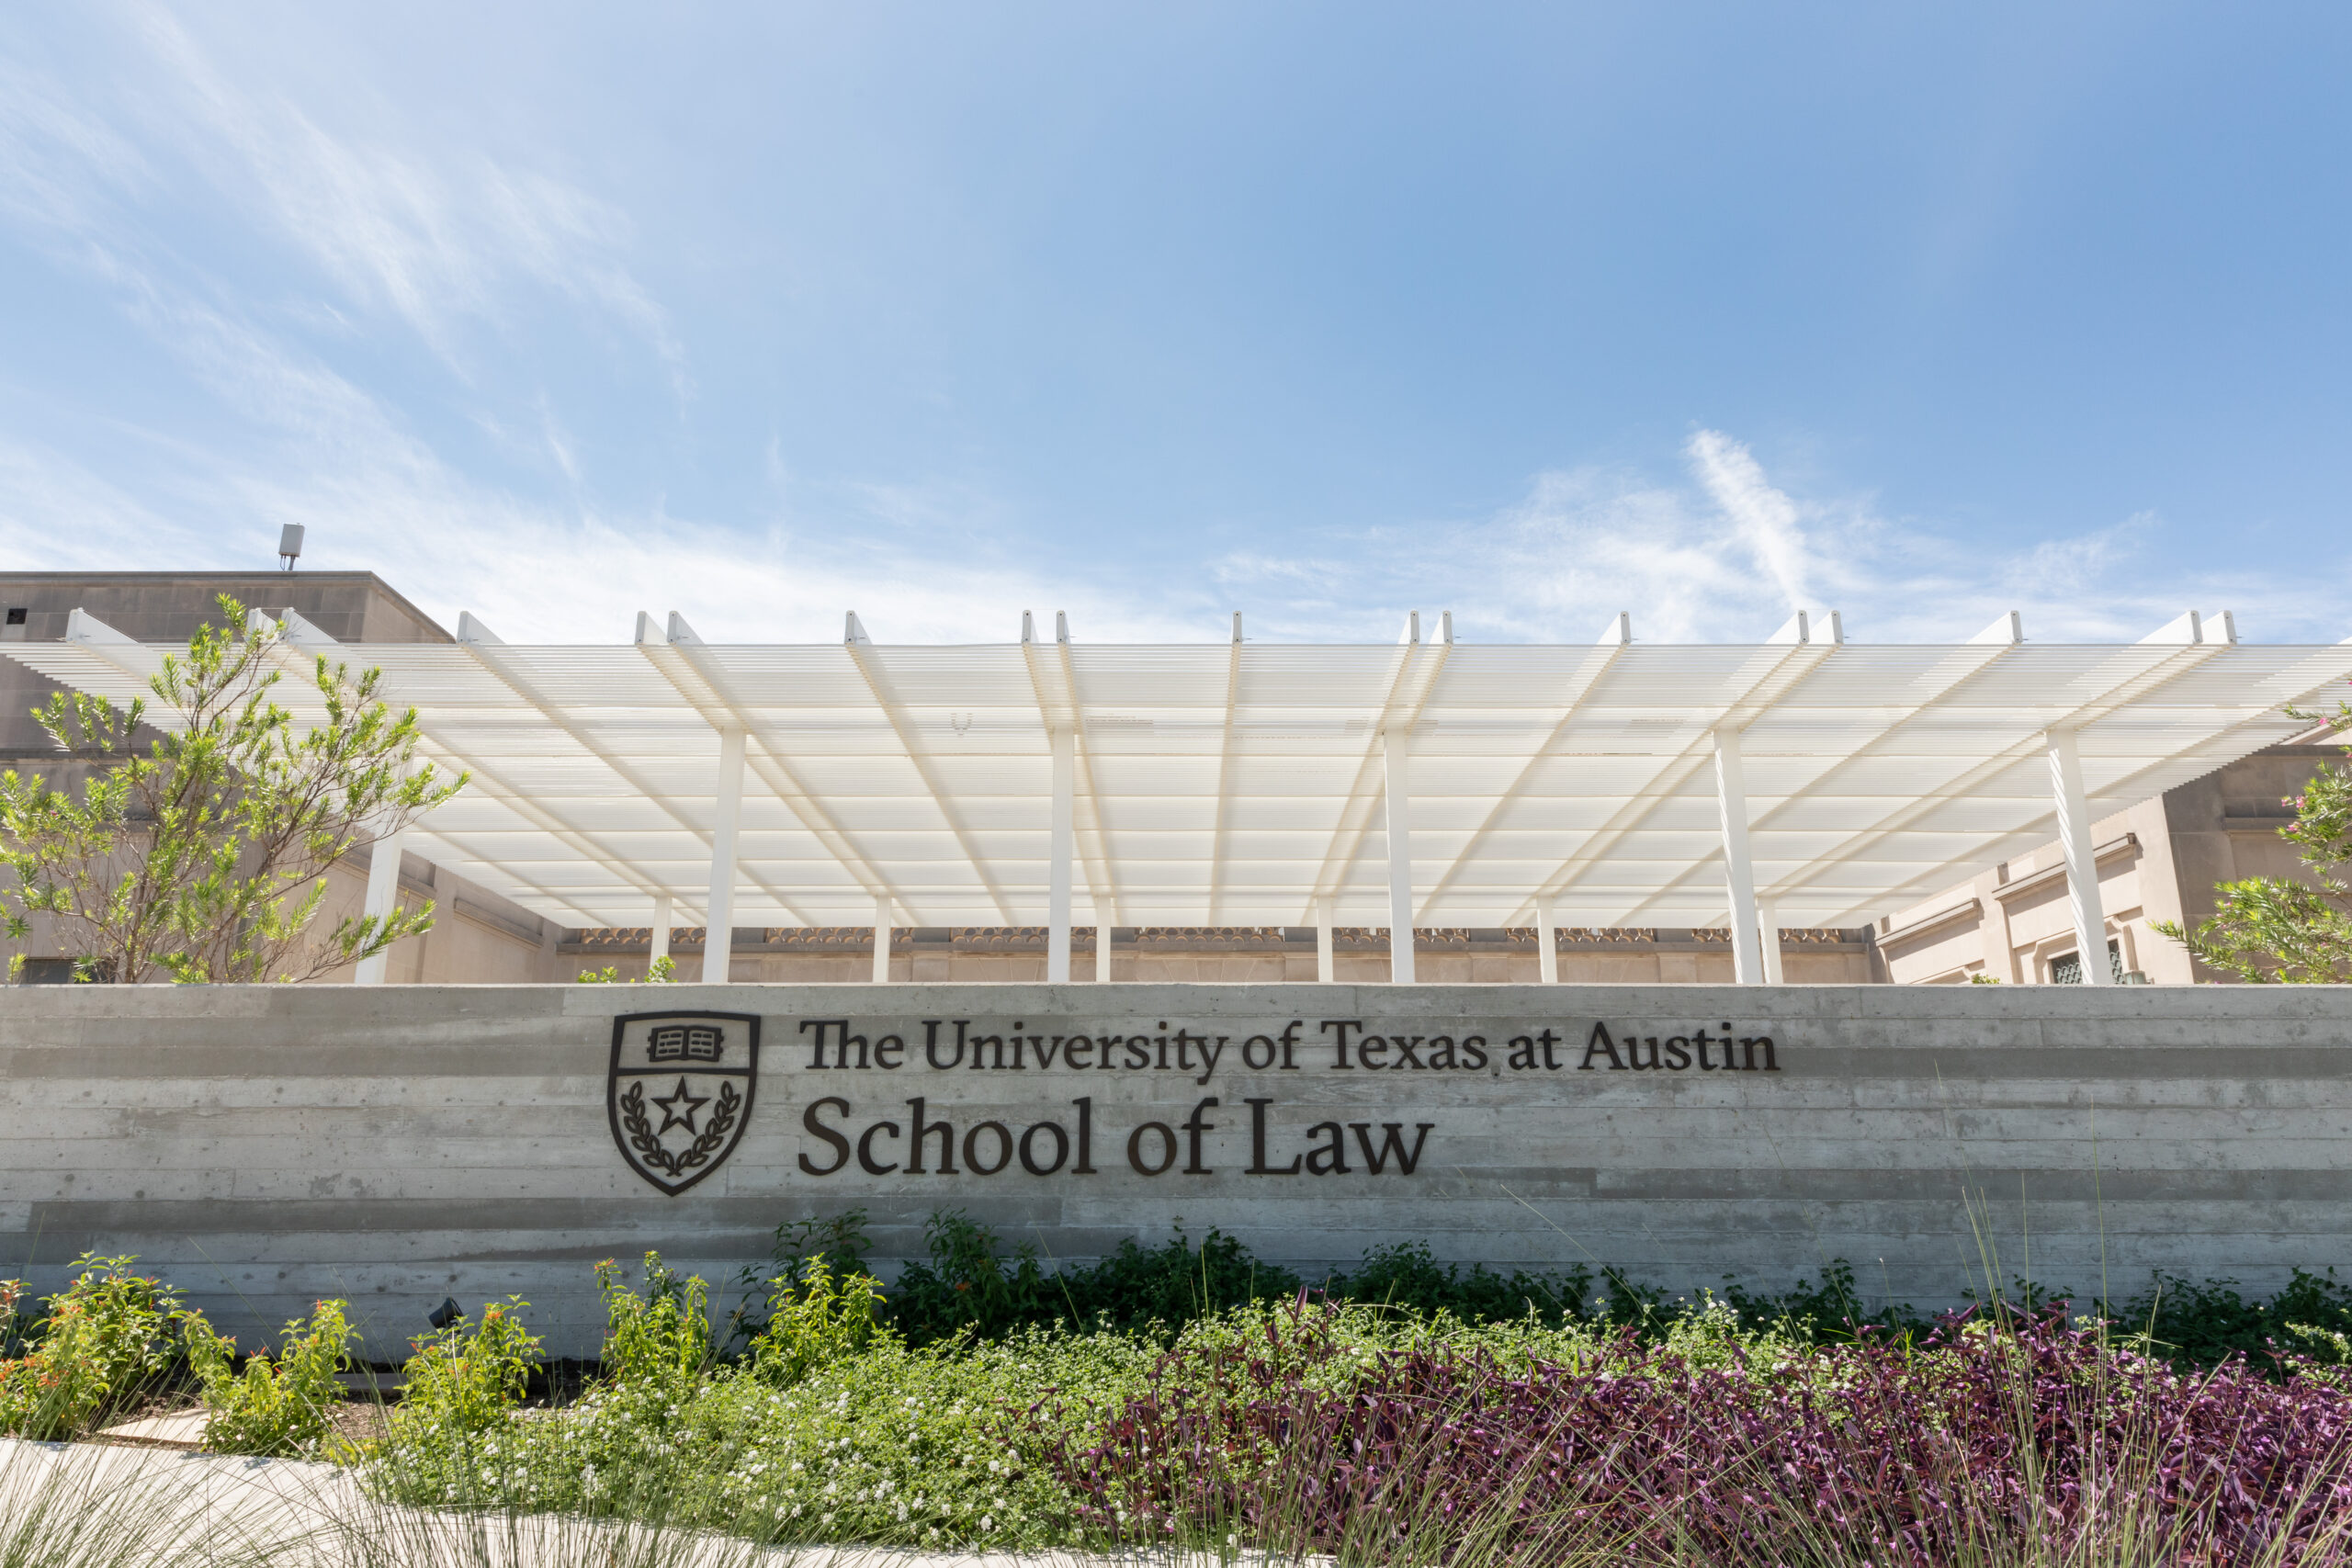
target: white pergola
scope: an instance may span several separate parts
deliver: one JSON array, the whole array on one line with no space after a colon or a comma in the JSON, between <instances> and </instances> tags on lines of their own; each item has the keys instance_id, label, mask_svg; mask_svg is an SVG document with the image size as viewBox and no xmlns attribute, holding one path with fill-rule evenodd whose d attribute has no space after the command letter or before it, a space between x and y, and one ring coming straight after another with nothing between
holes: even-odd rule
<instances>
[{"instance_id":1,"label":"white pergola","mask_svg":"<svg viewBox=\"0 0 2352 1568\"><path fill-rule=\"evenodd\" d=\"M2090 823L2309 727L2286 714L2352 674L2352 646L2241 646L2230 616L2188 614L2134 645L2028 643L2014 614L1962 645L1849 645L1835 616L1798 616L1765 644L1638 644L1622 615L1594 645L1470 645L1413 617L1394 646L1252 643L1194 645L1083 644L1057 615L1052 634L987 646L877 646L851 614L840 644L708 645L678 616L640 615L633 642L614 646L509 646L468 615L456 643L337 644L297 616L287 621L281 696L300 714L311 654L383 671L388 696L418 711L427 757L473 783L407 835L408 847L564 925L653 927L660 945L680 914L707 926L707 969L722 975L734 926L1045 925L1050 979L1069 978L1071 924L1316 926L1328 976L1333 926L1536 926L1548 980L1556 926L1728 925L1742 981L1778 979L1780 924L1839 925L1916 899L2054 836L2063 844L2085 953L2104 948ZM141 695L164 654L76 612L65 641L0 646L45 677L122 702ZM377 854L369 904L390 908L399 855ZM1394 978L1413 979L1410 942L1391 943Z\"/></svg>"}]
</instances>

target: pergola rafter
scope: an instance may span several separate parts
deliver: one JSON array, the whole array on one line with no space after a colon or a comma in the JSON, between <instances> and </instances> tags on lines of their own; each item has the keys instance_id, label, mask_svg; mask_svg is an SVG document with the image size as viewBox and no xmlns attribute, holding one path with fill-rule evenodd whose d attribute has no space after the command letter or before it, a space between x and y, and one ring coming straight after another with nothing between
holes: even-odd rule
<instances>
[{"instance_id":1,"label":"pergola rafter","mask_svg":"<svg viewBox=\"0 0 2352 1568\"><path fill-rule=\"evenodd\" d=\"M1561 712L1545 740L1524 763L1430 890L1426 902L1434 907L1465 868L1474 863L1483 844L1504 822L1541 770L1555 759L1582 708L1587 696L1632 640L1630 614L1623 613L1613 618L1605 635L1566 681L1556 700Z\"/></svg>"},{"instance_id":2,"label":"pergola rafter","mask_svg":"<svg viewBox=\"0 0 2352 1568\"><path fill-rule=\"evenodd\" d=\"M503 642L469 613L461 615L459 645L520 698L530 709L572 739L582 750L629 784L637 798L654 804L707 849L713 841L713 833L693 819L630 759L615 752L568 715L567 711L540 694L526 674L502 654ZM758 889L801 923L808 923L805 913L790 896L769 881L755 874L749 878Z\"/></svg>"},{"instance_id":3,"label":"pergola rafter","mask_svg":"<svg viewBox=\"0 0 2352 1568\"><path fill-rule=\"evenodd\" d=\"M929 748L893 692L885 661L876 655L871 640L854 612L845 613L844 647L875 703L903 747L905 759L921 778L942 818L994 903L998 916L1007 924L1018 923L1011 901L987 857L979 850L951 790L944 785L930 756Z\"/></svg>"},{"instance_id":4,"label":"pergola rafter","mask_svg":"<svg viewBox=\"0 0 2352 1568\"><path fill-rule=\"evenodd\" d=\"M2215 656L2224 645L2196 642L2197 624L2193 614L2184 629L2191 640L2166 651L2171 626L2133 649L2157 649L2151 657L2133 658L2133 650L2121 651L2105 666L2076 683L2072 707L2037 734L2018 741L1963 770L1960 774L1815 857L1807 871L1814 875L1850 862L1934 809L1960 798L2011 768L2031 761L2045 747L2044 737L2052 729L2078 730L2138 697L2146 696ZM1901 897L1922 880L1888 889L1887 897Z\"/></svg>"},{"instance_id":5,"label":"pergola rafter","mask_svg":"<svg viewBox=\"0 0 2352 1568\"><path fill-rule=\"evenodd\" d=\"M1566 895L1619 843L1638 831L1664 802L1675 797L1690 777L1709 763L1713 733L1720 728L1742 729L1770 705L1773 697L1821 664L1842 641L1842 637L1817 643L1811 640L1811 618L1801 611L1785 626L1771 643L1757 650L1734 675L1730 683L1736 694L1714 714L1694 721L1692 731L1638 791L1544 881L1522 908L1531 919L1537 906Z\"/></svg>"},{"instance_id":6,"label":"pergola rafter","mask_svg":"<svg viewBox=\"0 0 2352 1568\"><path fill-rule=\"evenodd\" d=\"M515 787L485 762L462 758L430 735L421 737L417 750L451 775L469 774L469 788L477 787L565 846L584 854L609 860L614 848L582 831ZM290 609L282 619L286 636L277 658L280 669L289 675L307 676L312 672L295 666L283 651L288 646L312 656L332 658L344 648L340 642ZM589 913L561 892L511 868L507 874L538 897L580 917ZM437 829L429 814L409 830L423 841L458 850L460 846ZM627 863L614 862L626 877L650 897L659 889ZM439 862L456 857L446 855L426 857ZM307 695L300 701L303 709L311 706Z\"/></svg>"},{"instance_id":7,"label":"pergola rafter","mask_svg":"<svg viewBox=\"0 0 2352 1568\"><path fill-rule=\"evenodd\" d=\"M656 626L650 615L640 614L636 647L682 697L700 713L717 733L730 725L741 730L758 748L746 761L754 774L865 892L913 913L907 897L865 853L792 766L787 748L737 694L731 680L682 616L672 613L665 627Z\"/></svg>"},{"instance_id":8,"label":"pergola rafter","mask_svg":"<svg viewBox=\"0 0 2352 1568\"><path fill-rule=\"evenodd\" d=\"M1449 617L1444 635L1436 644L1422 644L1419 614L1408 615L1366 744L1343 802L1341 816L1314 881L1304 919L1312 924L1324 900L1342 894L1385 792L1380 781L1387 736L1397 731L1409 735L1442 671L1453 647Z\"/></svg>"}]
</instances>

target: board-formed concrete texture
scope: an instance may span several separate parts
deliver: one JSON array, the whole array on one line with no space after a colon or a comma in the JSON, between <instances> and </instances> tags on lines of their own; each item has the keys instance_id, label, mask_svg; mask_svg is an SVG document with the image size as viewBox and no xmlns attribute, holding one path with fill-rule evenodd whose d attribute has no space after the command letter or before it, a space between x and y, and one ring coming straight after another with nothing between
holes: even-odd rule
<instances>
[{"instance_id":1,"label":"board-formed concrete texture","mask_svg":"<svg viewBox=\"0 0 2352 1568\"><path fill-rule=\"evenodd\" d=\"M2135 1292L2157 1270L2272 1288L2292 1269L2352 1266L2352 997L2343 987L1360 987L1285 985L21 987L0 992L0 1069L9 1121L0 1177L0 1269L52 1290L77 1252L134 1253L235 1333L272 1328L323 1294L351 1298L378 1355L395 1355L441 1301L524 1296L552 1352L593 1353L599 1327L590 1265L653 1249L721 1284L786 1222L864 1209L882 1263L920 1254L925 1216L953 1207L1060 1260L1219 1226L1267 1258L1303 1268L1354 1264L1370 1246L1417 1239L1444 1260L1555 1269L1606 1264L1679 1291L1738 1280L1776 1288L1844 1258L1869 1295L1948 1303L1993 1268L2079 1291Z\"/></svg>"}]
</instances>

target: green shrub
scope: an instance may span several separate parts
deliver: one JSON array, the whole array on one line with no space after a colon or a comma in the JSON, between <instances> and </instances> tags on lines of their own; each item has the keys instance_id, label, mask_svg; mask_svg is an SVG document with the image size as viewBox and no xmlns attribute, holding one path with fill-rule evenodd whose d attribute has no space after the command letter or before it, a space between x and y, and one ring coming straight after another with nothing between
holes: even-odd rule
<instances>
[{"instance_id":1,"label":"green shrub","mask_svg":"<svg viewBox=\"0 0 2352 1568\"><path fill-rule=\"evenodd\" d=\"M674 982L675 969L673 961L666 954L650 960L648 975L641 980L622 980L616 965L608 965L601 970L583 970L578 974L578 984L666 984Z\"/></svg>"},{"instance_id":2,"label":"green shrub","mask_svg":"<svg viewBox=\"0 0 2352 1568\"><path fill-rule=\"evenodd\" d=\"M613 1382L664 1390L690 1386L715 1361L717 1348L707 1309L708 1286L700 1277L682 1277L664 1268L656 1251L644 1254L644 1294L630 1290L620 1266L610 1258L594 1266L609 1324L601 1357L604 1372Z\"/></svg>"},{"instance_id":3,"label":"green shrub","mask_svg":"<svg viewBox=\"0 0 2352 1568\"><path fill-rule=\"evenodd\" d=\"M888 1293L893 1325L911 1342L924 1345L968 1332L982 1337L997 1337L1022 1327L1054 1322L1066 1316L1066 1300L1041 1266L1036 1247L1028 1241L1018 1245L1009 1258L1001 1256L996 1235L958 1210L934 1212L926 1222L925 1235L929 1261L908 1264Z\"/></svg>"},{"instance_id":4,"label":"green shrub","mask_svg":"<svg viewBox=\"0 0 2352 1568\"><path fill-rule=\"evenodd\" d=\"M1336 1299L1407 1310L1424 1314L1446 1314L1468 1322L1506 1322L1529 1317L1555 1327L1606 1314L1635 1318L1646 1300L1614 1269L1600 1276L1581 1265L1562 1276L1515 1270L1506 1276L1476 1265L1465 1272L1457 1266L1438 1264L1426 1243L1411 1242L1374 1248L1365 1253L1361 1268L1330 1280L1326 1289ZM1597 1282L1607 1292L1597 1300L1592 1295Z\"/></svg>"},{"instance_id":5,"label":"green shrub","mask_svg":"<svg viewBox=\"0 0 2352 1568\"><path fill-rule=\"evenodd\" d=\"M854 1207L837 1216L782 1223L775 1227L767 1263L749 1265L739 1270L733 1282L741 1288L741 1297L729 1317L729 1345L739 1345L755 1337L765 1327L765 1310L779 1286L797 1288L810 1266L820 1263L834 1280L867 1273L862 1260L873 1245L865 1234L865 1210Z\"/></svg>"},{"instance_id":6,"label":"green shrub","mask_svg":"<svg viewBox=\"0 0 2352 1568\"><path fill-rule=\"evenodd\" d=\"M133 1257L103 1258L86 1253L75 1260L76 1276L65 1291L47 1299L48 1314L39 1322L36 1341L22 1355L0 1363L0 1432L40 1440L59 1440L83 1435L141 1393L175 1358L169 1325L179 1310L177 1294L154 1279L130 1273ZM23 1287L10 1280L6 1303L11 1313Z\"/></svg>"},{"instance_id":7,"label":"green shrub","mask_svg":"<svg viewBox=\"0 0 2352 1568\"><path fill-rule=\"evenodd\" d=\"M275 1360L264 1350L248 1357L241 1372L233 1366L234 1341L217 1333L199 1313L183 1312L178 1322L190 1366L201 1383L207 1416L203 1445L213 1452L281 1457L313 1451L329 1432L329 1412L343 1397L337 1375L349 1366L347 1348L356 1333L348 1324L346 1302L328 1299L315 1303L311 1319L288 1321L281 1351Z\"/></svg>"},{"instance_id":8,"label":"green shrub","mask_svg":"<svg viewBox=\"0 0 2352 1568\"><path fill-rule=\"evenodd\" d=\"M961 1211L935 1212L925 1224L928 1260L910 1264L885 1293L885 1313L890 1325L915 1345L935 1343L964 1334L996 1339L1017 1330L1055 1325L1126 1333L1170 1332L1200 1317L1238 1306L1290 1299L1307 1286L1301 1275L1260 1262L1235 1238L1212 1228L1196 1247L1180 1228L1167 1243L1149 1248L1124 1237L1115 1251L1091 1264L1046 1269L1035 1244L1023 1241L1006 1255L996 1235Z\"/></svg>"},{"instance_id":9,"label":"green shrub","mask_svg":"<svg viewBox=\"0 0 2352 1568\"><path fill-rule=\"evenodd\" d=\"M2295 1269L2286 1288L2271 1298L2249 1302L2240 1295L2234 1280L2211 1280L2198 1283L2159 1272L2147 1289L2122 1304L2114 1314L2120 1328L2148 1334L2155 1352L2184 1365L2213 1366L2233 1355L2244 1355L2259 1364L2267 1362L2278 1349L2294 1343L2297 1328L2352 1334L2352 1291L2336 1281L2332 1267L2319 1275Z\"/></svg>"},{"instance_id":10,"label":"green shrub","mask_svg":"<svg viewBox=\"0 0 2352 1568\"><path fill-rule=\"evenodd\" d=\"M392 1412L390 1428L397 1437L405 1428L419 1429L428 1424L440 1431L472 1434L494 1430L505 1424L526 1390L541 1341L524 1327L519 1314L529 1303L512 1296L506 1303L486 1303L479 1323L470 1326L463 1317L413 1342L414 1352L403 1368L403 1394Z\"/></svg>"},{"instance_id":11,"label":"green shrub","mask_svg":"<svg viewBox=\"0 0 2352 1568\"><path fill-rule=\"evenodd\" d=\"M778 1387L797 1386L816 1370L864 1352L879 1331L878 1314L883 1296L877 1280L860 1271L836 1277L824 1258L810 1258L797 1280L778 1280L771 1290L765 1327L750 1342L752 1371L761 1382Z\"/></svg>"}]
</instances>

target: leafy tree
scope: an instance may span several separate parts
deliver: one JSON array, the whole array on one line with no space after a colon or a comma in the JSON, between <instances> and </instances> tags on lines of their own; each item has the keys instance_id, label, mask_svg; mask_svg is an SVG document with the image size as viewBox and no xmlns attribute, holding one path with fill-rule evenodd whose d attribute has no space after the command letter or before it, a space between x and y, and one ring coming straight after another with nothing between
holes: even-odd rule
<instances>
[{"instance_id":1,"label":"leafy tree","mask_svg":"<svg viewBox=\"0 0 2352 1568\"><path fill-rule=\"evenodd\" d=\"M2294 844L2309 874L2308 880L2255 877L2217 885L2217 910L2190 935L2174 921L2154 922L2153 929L2187 945L2196 958L2212 968L2254 983L2342 983L2352 980L2352 890L2346 883L2346 865L2352 865L2352 767L2324 764L2300 795L2284 798L2297 812L2296 821L2279 829L2279 836ZM2352 727L2352 704L2341 704L2335 717L2288 710L2295 716L2321 720L2337 733Z\"/></svg>"},{"instance_id":2,"label":"leafy tree","mask_svg":"<svg viewBox=\"0 0 2352 1568\"><path fill-rule=\"evenodd\" d=\"M459 792L468 777L445 778L414 759L420 735L413 709L395 715L379 695L380 674L314 659L315 721L305 727L271 697L288 664L300 668L283 629L223 595L218 604L226 626L207 625L149 681L155 706L141 698L125 709L85 693L59 693L34 716L68 756L101 764L78 792L11 770L0 774L0 896L8 936L21 941L33 915L46 915L77 952L77 980L226 982L311 980L432 927L431 902L378 918L348 917L322 938L309 931L327 892L327 874L366 846L397 832ZM141 750L141 725L159 732Z\"/></svg>"}]
</instances>

